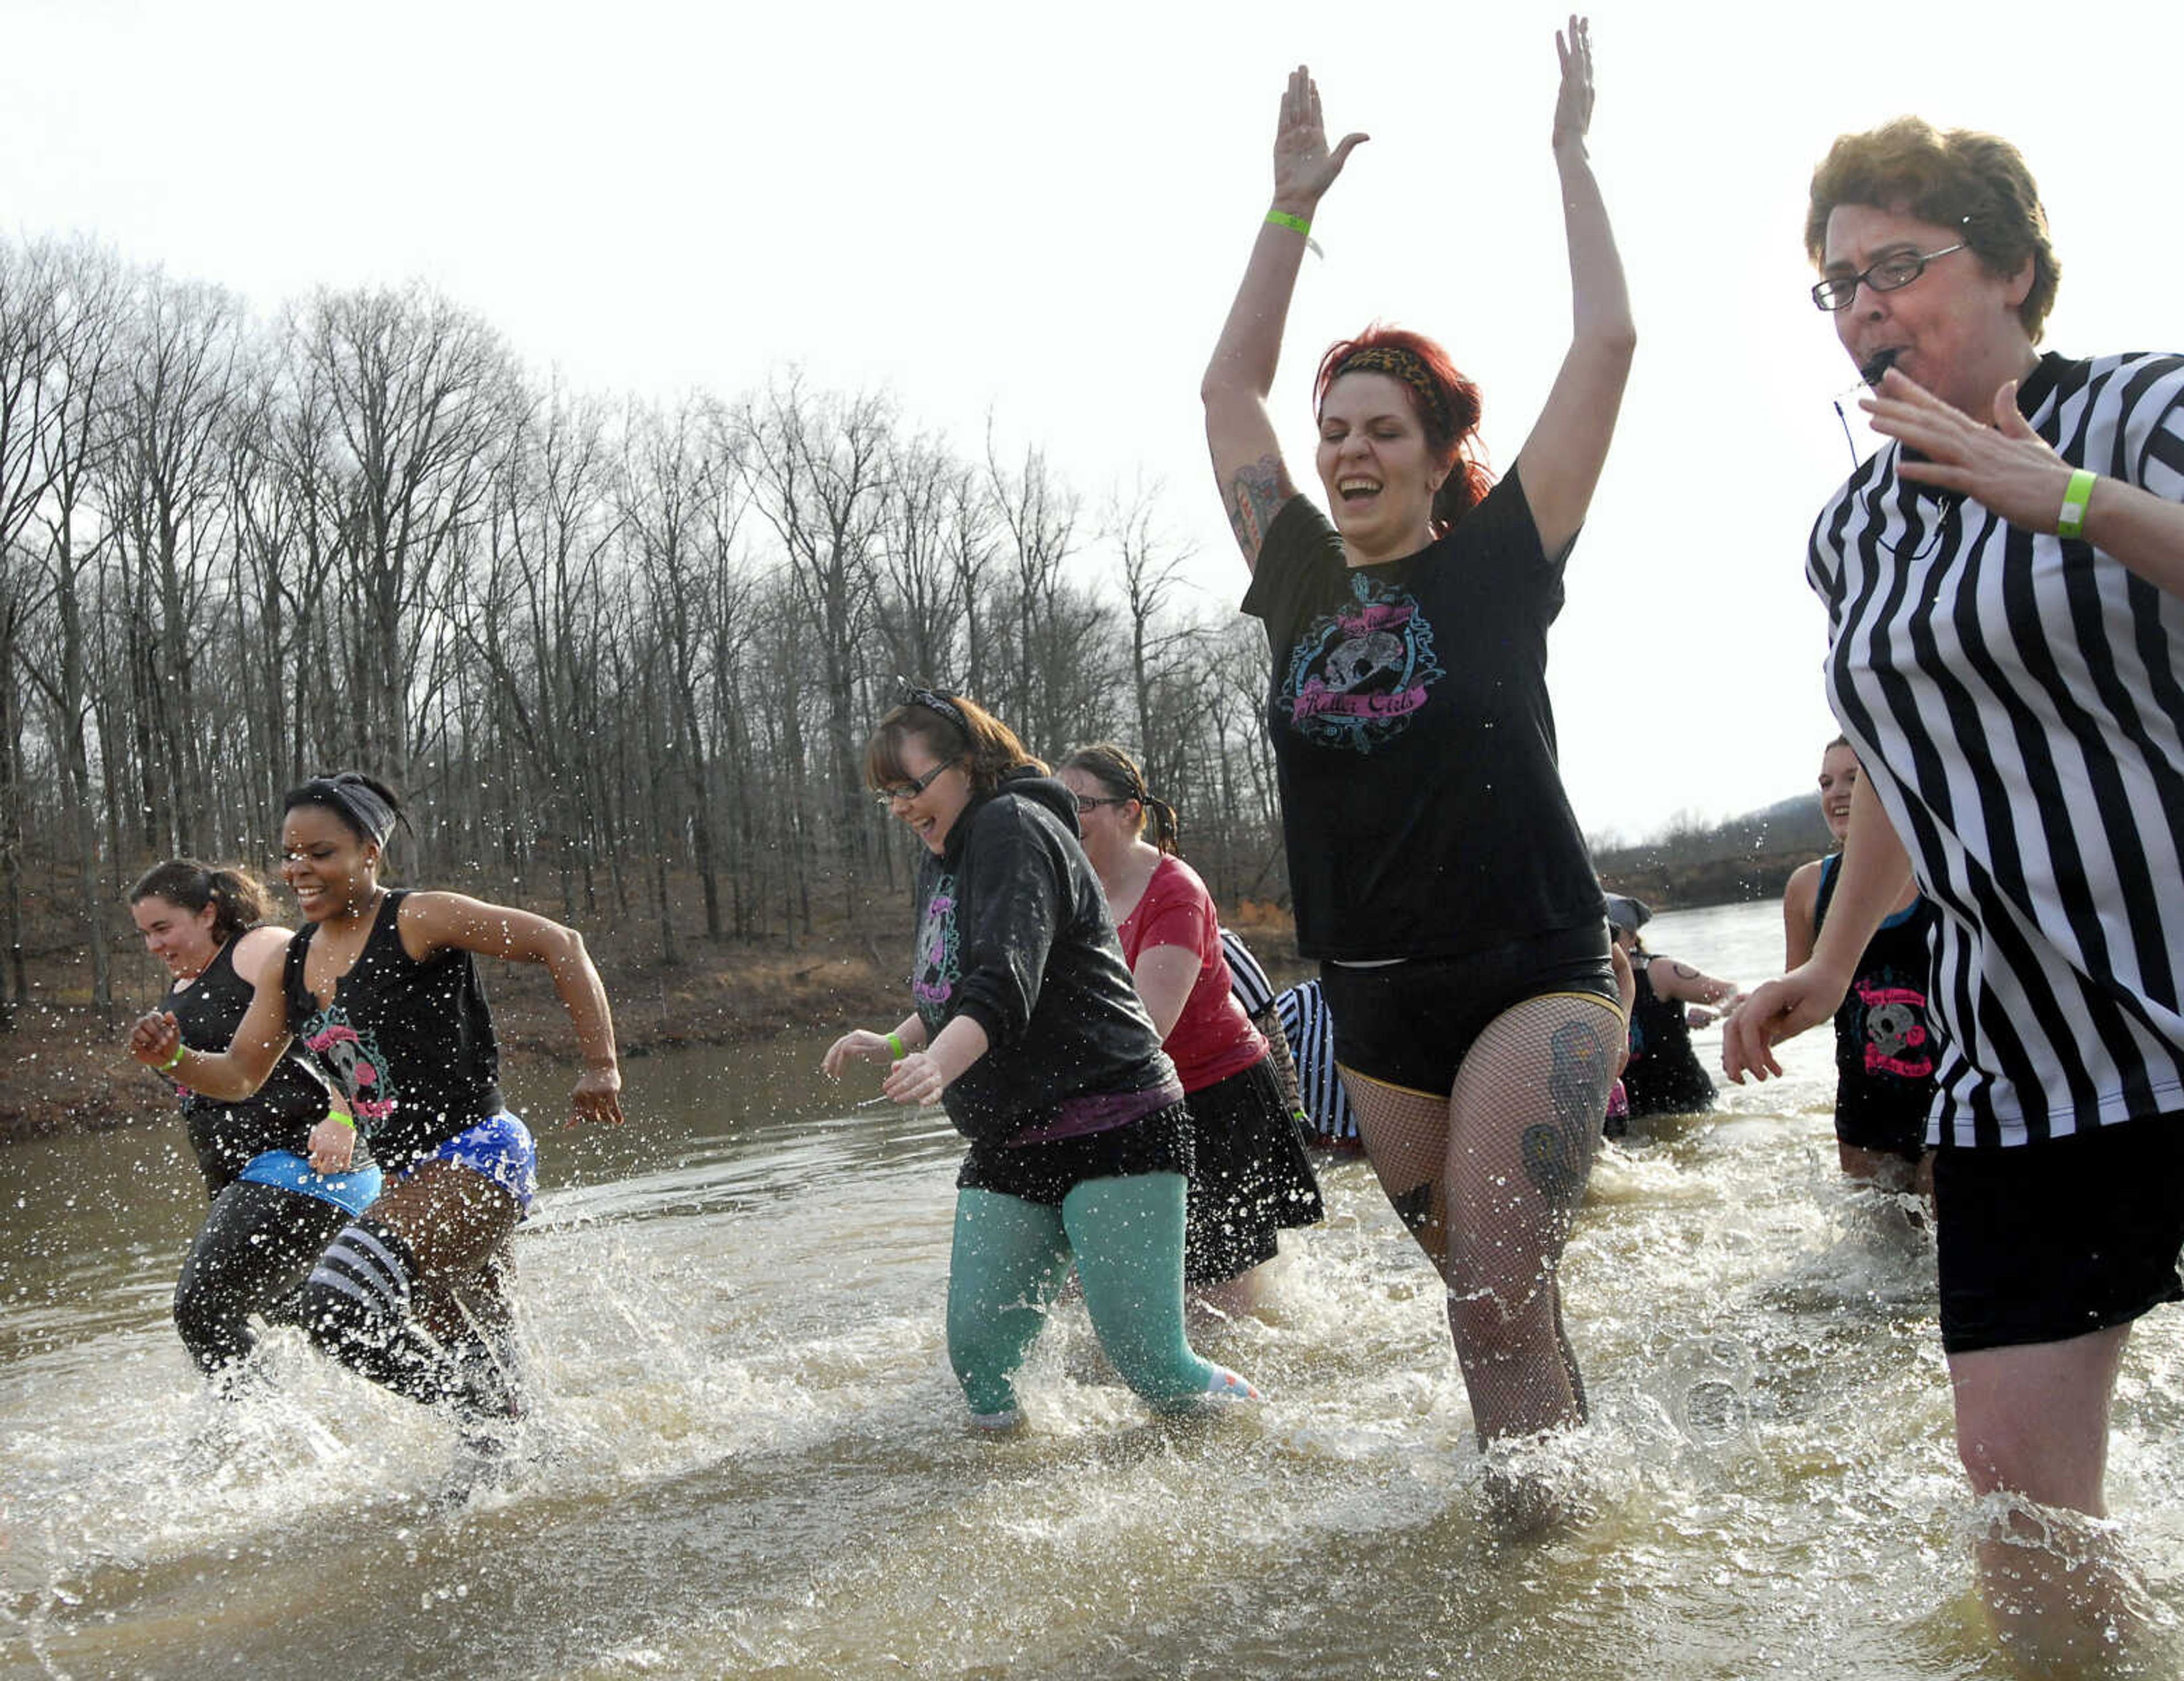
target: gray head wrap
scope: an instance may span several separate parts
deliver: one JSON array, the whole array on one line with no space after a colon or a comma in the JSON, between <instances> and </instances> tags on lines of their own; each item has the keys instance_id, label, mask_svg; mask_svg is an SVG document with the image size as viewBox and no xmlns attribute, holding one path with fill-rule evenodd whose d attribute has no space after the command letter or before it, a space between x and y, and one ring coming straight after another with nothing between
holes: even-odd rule
<instances>
[{"instance_id":1,"label":"gray head wrap","mask_svg":"<svg viewBox=\"0 0 2184 1681\"><path fill-rule=\"evenodd\" d=\"M293 792L287 802L291 807L298 804L319 804L337 809L358 830L384 849L398 821L396 813L383 797L355 771L345 771L329 776L315 777Z\"/></svg>"}]
</instances>

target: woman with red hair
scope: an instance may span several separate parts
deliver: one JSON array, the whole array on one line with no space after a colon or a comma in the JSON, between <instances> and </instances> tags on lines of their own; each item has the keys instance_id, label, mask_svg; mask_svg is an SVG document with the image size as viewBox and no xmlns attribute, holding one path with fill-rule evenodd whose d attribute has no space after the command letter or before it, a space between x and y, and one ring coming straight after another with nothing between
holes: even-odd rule
<instances>
[{"instance_id":1,"label":"woman with red hair","mask_svg":"<svg viewBox=\"0 0 2184 1681\"><path fill-rule=\"evenodd\" d=\"M1329 350L1316 380L1318 474L1332 520L1292 487L1266 409L1294 282L1315 208L1363 135L1327 147L1317 89L1302 67L1290 78L1273 148L1274 196L1201 388L1214 468L1253 580L1244 609L1266 621L1274 662L1269 703L1300 951L1319 960L1342 1075L1382 1188L1446 1282L1450 1322L1481 1443L1534 1435L1582 1421L1584 1393L1562 1324L1557 1265L1584 1189L1624 1027L1610 963L1602 896L1556 767L1553 723L1544 679L1546 631L1563 604L1562 571L1602 467L1635 342L1621 267L1585 147L1594 92L1587 25L1575 16L1557 45L1563 70L1552 131L1573 275L1575 333L1545 406L1508 474L1496 484L1478 457L1479 392L1436 345L1414 334L1379 328Z\"/></svg>"}]
</instances>

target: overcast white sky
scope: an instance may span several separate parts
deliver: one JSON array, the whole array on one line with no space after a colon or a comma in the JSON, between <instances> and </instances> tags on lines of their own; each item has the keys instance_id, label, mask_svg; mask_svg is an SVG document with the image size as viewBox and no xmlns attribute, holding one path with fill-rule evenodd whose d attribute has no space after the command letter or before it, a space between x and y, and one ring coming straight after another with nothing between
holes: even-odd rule
<instances>
[{"instance_id":1,"label":"overcast white sky","mask_svg":"<svg viewBox=\"0 0 2184 1681\"><path fill-rule=\"evenodd\" d=\"M1167 520L1210 604L1232 609L1244 582L1205 464L1195 385L1267 198L1268 141L1286 69L1311 63L1333 131L1372 133L1322 209L1275 402L1296 476L1310 480L1309 372L1324 343L1379 317L1434 334L1482 384L1494 461L1513 459L1567 343L1567 271L1547 140L1559 13L1535 5L928 3L257 3L257 0L0 0L0 225L20 235L87 231L133 259L231 287L265 313L309 288L425 279L485 316L535 367L599 392L742 391L793 360L825 386L892 390L905 413L977 452L990 413L1010 453L1036 442L1088 499L1144 476L1165 481ZM2000 131L2021 145L2042 184L2064 274L2047 344L2074 353L2181 346L2174 123L2184 10L2172 5L1868 3L1778 7L1648 0L1593 14L1600 97L1591 147L1630 271L1642 341L1616 445L1573 567L1551 667L1568 784L1588 832L1645 833L1679 812L1734 813L1808 785L1831 725L1818 682L1824 623L1801 574L1809 520L1851 459L1830 401L1853 376L1808 287L1800 241L1806 181L1834 135L1904 113Z\"/></svg>"}]
</instances>

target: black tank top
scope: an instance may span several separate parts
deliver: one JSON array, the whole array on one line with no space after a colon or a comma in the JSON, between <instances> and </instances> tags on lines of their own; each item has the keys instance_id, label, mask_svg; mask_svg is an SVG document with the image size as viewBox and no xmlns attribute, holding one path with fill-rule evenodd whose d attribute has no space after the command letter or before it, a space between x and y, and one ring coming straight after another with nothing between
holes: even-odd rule
<instances>
[{"instance_id":1,"label":"black tank top","mask_svg":"<svg viewBox=\"0 0 2184 1681\"><path fill-rule=\"evenodd\" d=\"M498 1051L493 1022L474 957L465 949L444 949L421 964L408 955L399 935L398 916L405 889L385 893L356 962L337 984L332 1005L323 1008L304 982L305 960L315 926L302 929L288 947L283 979L290 1027L350 1103L360 1129L369 1134L377 1159L389 1173L400 1173L431 1149L505 1107L498 1084Z\"/></svg>"},{"instance_id":2,"label":"black tank top","mask_svg":"<svg viewBox=\"0 0 2184 1681\"><path fill-rule=\"evenodd\" d=\"M1932 934L1938 914L1931 902L1921 895L1911 908L1885 921L1867 945L1835 1018L1838 1076L1837 1119L1900 1123L1925 1138L1924 1122L1933 1099L1936 1043L1929 1010ZM1815 936L1822 926L1839 880L1840 854L1823 859L1814 914Z\"/></svg>"},{"instance_id":3,"label":"black tank top","mask_svg":"<svg viewBox=\"0 0 2184 1681\"><path fill-rule=\"evenodd\" d=\"M1634 966L1636 991L1630 1018L1630 1060L1622 1076L1631 1116L1692 1112L1710 1107L1717 1093L1692 1047L1685 1004L1659 996L1651 983L1646 965Z\"/></svg>"},{"instance_id":4,"label":"black tank top","mask_svg":"<svg viewBox=\"0 0 2184 1681\"><path fill-rule=\"evenodd\" d=\"M281 1057L256 1094L239 1103L223 1103L181 1088L181 1100L189 1141L211 1194L217 1196L254 1157L276 1149L306 1153L309 1130L329 1112L330 1093L292 1049ZM170 985L160 1006L176 1017L184 1044L193 1050L214 1055L226 1052L248 1009L254 988L233 967L234 939L222 945L208 967L188 986ZM355 1165L367 1165L372 1157L359 1140Z\"/></svg>"}]
</instances>

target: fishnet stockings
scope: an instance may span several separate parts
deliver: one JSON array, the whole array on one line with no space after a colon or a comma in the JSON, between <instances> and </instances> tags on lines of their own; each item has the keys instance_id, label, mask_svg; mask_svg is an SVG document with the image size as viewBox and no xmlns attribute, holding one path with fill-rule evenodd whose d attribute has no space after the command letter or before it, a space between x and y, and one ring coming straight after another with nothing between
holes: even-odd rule
<instances>
[{"instance_id":1,"label":"fishnet stockings","mask_svg":"<svg viewBox=\"0 0 2184 1681\"><path fill-rule=\"evenodd\" d=\"M1496 1017L1466 1055L1446 1102L1342 1071L1369 1158L1384 1191L1447 1284L1450 1324L1480 1440L1532 1434L1582 1421L1586 1411L1581 1380L1563 1326L1557 1267L1585 1191L1624 1027L1613 1005L1589 996L1559 994L1527 999Z\"/></svg>"}]
</instances>

